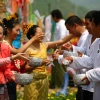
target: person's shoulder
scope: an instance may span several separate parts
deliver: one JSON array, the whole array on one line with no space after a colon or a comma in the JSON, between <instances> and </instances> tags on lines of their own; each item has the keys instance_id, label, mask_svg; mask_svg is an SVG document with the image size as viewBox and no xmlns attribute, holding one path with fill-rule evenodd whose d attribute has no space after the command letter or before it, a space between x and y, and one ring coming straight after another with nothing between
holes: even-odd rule
<instances>
[{"instance_id":1,"label":"person's shoulder","mask_svg":"<svg viewBox=\"0 0 100 100\"><path fill-rule=\"evenodd\" d=\"M7 46L7 44L2 42L3 43L1 43L3 48L10 48L8 44Z\"/></svg>"}]
</instances>

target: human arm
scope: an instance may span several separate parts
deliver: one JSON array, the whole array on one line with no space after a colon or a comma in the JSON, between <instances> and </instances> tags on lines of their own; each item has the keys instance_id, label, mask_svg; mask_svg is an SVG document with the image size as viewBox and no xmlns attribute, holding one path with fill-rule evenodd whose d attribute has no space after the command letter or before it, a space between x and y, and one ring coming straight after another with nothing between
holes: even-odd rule
<instances>
[{"instance_id":1,"label":"human arm","mask_svg":"<svg viewBox=\"0 0 100 100\"><path fill-rule=\"evenodd\" d=\"M100 68L94 68L96 69L92 69L86 72L86 77L87 77L89 81L96 81L94 82L99 81L100 81Z\"/></svg>"},{"instance_id":2,"label":"human arm","mask_svg":"<svg viewBox=\"0 0 100 100\"><path fill-rule=\"evenodd\" d=\"M69 34L69 35L62 39L57 41L51 42L46 42L47 46L47 48L56 48L54 47L59 46L67 42L73 38L75 36L73 34Z\"/></svg>"},{"instance_id":3,"label":"human arm","mask_svg":"<svg viewBox=\"0 0 100 100\"><path fill-rule=\"evenodd\" d=\"M91 57L87 56L82 56L84 57L67 57L63 59L70 60L69 68L70 67L77 69L88 68L89 69L93 68L93 62Z\"/></svg>"},{"instance_id":4,"label":"human arm","mask_svg":"<svg viewBox=\"0 0 100 100\"><path fill-rule=\"evenodd\" d=\"M21 47L22 48L16 49L11 47L10 50L11 48L11 53L13 54L25 52L28 47L35 41L39 39L45 35L43 34L37 34L31 38L28 42Z\"/></svg>"},{"instance_id":5,"label":"human arm","mask_svg":"<svg viewBox=\"0 0 100 100\"><path fill-rule=\"evenodd\" d=\"M82 46L75 46L69 42L64 44L62 45L64 46L62 46L64 50L66 50L74 52L80 51L81 52L84 54L86 53L86 49L85 46L80 47Z\"/></svg>"}]
</instances>

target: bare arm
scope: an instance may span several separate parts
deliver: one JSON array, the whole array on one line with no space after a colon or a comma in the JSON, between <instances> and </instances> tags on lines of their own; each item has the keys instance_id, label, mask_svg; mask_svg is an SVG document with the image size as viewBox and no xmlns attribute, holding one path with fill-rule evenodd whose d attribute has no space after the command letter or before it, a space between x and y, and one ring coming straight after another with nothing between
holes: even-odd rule
<instances>
[{"instance_id":1,"label":"bare arm","mask_svg":"<svg viewBox=\"0 0 100 100\"><path fill-rule=\"evenodd\" d=\"M25 72L30 72L36 68L34 67L30 67L27 63L25 67Z\"/></svg>"},{"instance_id":2,"label":"bare arm","mask_svg":"<svg viewBox=\"0 0 100 100\"><path fill-rule=\"evenodd\" d=\"M16 49L11 47L11 53L13 54L25 52L28 47L35 41L40 38L44 36L44 34L38 34L34 36L33 36L28 42L21 47L22 48Z\"/></svg>"},{"instance_id":3,"label":"bare arm","mask_svg":"<svg viewBox=\"0 0 100 100\"><path fill-rule=\"evenodd\" d=\"M51 42L46 42L47 46L47 48L56 48L54 47L59 46L71 40L74 36L73 34L69 34L69 35L62 39L57 41Z\"/></svg>"}]
</instances>

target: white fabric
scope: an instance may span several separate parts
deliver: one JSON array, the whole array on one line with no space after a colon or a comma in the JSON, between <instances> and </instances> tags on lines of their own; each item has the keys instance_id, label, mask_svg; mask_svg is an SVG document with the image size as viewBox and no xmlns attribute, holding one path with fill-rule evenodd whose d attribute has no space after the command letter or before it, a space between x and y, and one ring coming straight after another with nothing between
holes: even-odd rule
<instances>
[{"instance_id":1,"label":"white fabric","mask_svg":"<svg viewBox=\"0 0 100 100\"><path fill-rule=\"evenodd\" d=\"M86 54L89 56L83 55L83 57L80 57L76 58L78 57L73 57L74 59L73 63L69 66L75 69L77 69L77 74L82 73L86 73L82 71L86 70L85 71L92 69L90 68L93 68L93 63L91 63L93 59L89 57L92 53L92 49L93 51L92 47L91 49L89 49L91 45L91 43L92 35L87 33L89 32L86 30L80 38L78 44L78 46L74 46L74 50L73 48L74 52L78 51L82 51L81 52ZM92 81L90 84L91 85L86 86L82 86L82 89L85 90L92 92L94 91L94 85ZM62 58L64 57L60 56L59 57L60 61L59 59L58 62L61 63L61 59L64 59ZM88 65L88 69L87 67Z\"/></svg>"},{"instance_id":2,"label":"white fabric","mask_svg":"<svg viewBox=\"0 0 100 100\"><path fill-rule=\"evenodd\" d=\"M87 72L86 71L86 75L90 81L95 81L94 90L94 95L93 100L100 100L100 74L99 76L100 72L100 68L99 70L100 66L100 52L98 52L100 49L100 38L98 38L91 44L90 49L90 55L89 53L90 58L89 56L87 60L87 57L84 57L84 64L85 64L84 66L85 66L85 67L90 68L91 67L87 66L86 67L85 65L87 65L85 63L89 62L92 64L94 69L90 70ZM83 66L82 63L79 62L83 62L81 61L83 60L79 61L79 59L75 59L75 64L78 64L76 65L80 64L80 67L81 66Z\"/></svg>"},{"instance_id":3,"label":"white fabric","mask_svg":"<svg viewBox=\"0 0 100 100\"><path fill-rule=\"evenodd\" d=\"M76 59L74 58L74 62L70 66L74 67L74 68L76 68L76 69L87 68L88 65L88 69L85 69L85 70L87 70L87 71L90 70L91 68L93 68L93 63L91 63L93 59L89 57L92 53L93 48L89 49L91 45L92 35L91 34L88 34L86 41L85 40L84 47L81 47L77 49L80 49L81 52L83 50L84 53L86 54L86 55L83 55L81 58L77 58ZM94 83L92 82L88 85L87 86L82 86L82 89L85 90L92 92L94 91ZM83 71L84 69L78 71L80 71L80 73L83 73ZM87 55L89 55L87 56Z\"/></svg>"},{"instance_id":4,"label":"white fabric","mask_svg":"<svg viewBox=\"0 0 100 100\"><path fill-rule=\"evenodd\" d=\"M69 34L68 30L66 28L65 24L65 20L61 19L57 24L56 22L56 26L54 36L54 41L55 41L59 40L63 38Z\"/></svg>"},{"instance_id":5,"label":"white fabric","mask_svg":"<svg viewBox=\"0 0 100 100\"><path fill-rule=\"evenodd\" d=\"M84 31L79 39L78 44L77 42L77 46L72 45L73 47L73 52L74 52L81 51L79 52L85 53L85 52L84 48L85 50L84 45L88 35L89 34L87 30L85 31ZM81 47L81 48L80 49L80 47Z\"/></svg>"},{"instance_id":6,"label":"white fabric","mask_svg":"<svg viewBox=\"0 0 100 100\"><path fill-rule=\"evenodd\" d=\"M45 33L44 42L46 42L50 41L51 37L51 29L52 25L51 20L51 15L50 15L46 17L45 20Z\"/></svg>"}]
</instances>

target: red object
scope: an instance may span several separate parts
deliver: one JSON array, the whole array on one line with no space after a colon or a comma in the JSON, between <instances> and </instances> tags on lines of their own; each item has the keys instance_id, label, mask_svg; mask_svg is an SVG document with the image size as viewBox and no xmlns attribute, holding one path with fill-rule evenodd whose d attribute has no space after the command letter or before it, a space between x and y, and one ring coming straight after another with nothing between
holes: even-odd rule
<instances>
[{"instance_id":1,"label":"red object","mask_svg":"<svg viewBox=\"0 0 100 100\"><path fill-rule=\"evenodd\" d=\"M11 79L9 78L13 75L10 69L11 65L11 63L10 63L5 66L1 66L0 69L0 84L5 84L6 82L5 77L9 79ZM11 53L10 55L10 47L7 45L3 43L0 43L0 58L3 58L10 57Z\"/></svg>"}]
</instances>

